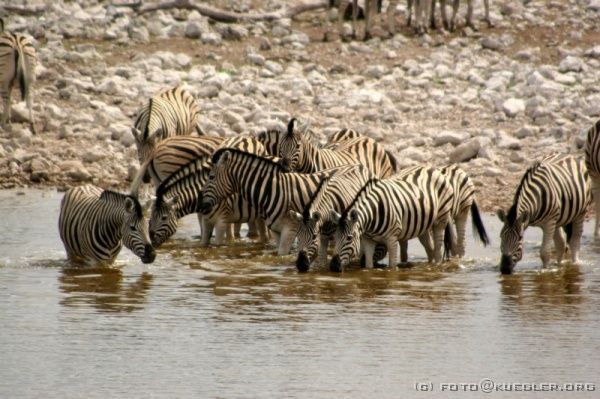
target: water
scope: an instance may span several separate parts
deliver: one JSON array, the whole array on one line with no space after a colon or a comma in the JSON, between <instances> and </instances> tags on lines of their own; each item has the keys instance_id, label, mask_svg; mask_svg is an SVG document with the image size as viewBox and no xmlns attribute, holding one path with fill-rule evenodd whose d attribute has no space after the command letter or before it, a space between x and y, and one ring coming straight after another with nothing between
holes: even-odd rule
<instances>
[{"instance_id":1,"label":"water","mask_svg":"<svg viewBox=\"0 0 600 399\"><path fill-rule=\"evenodd\" d=\"M337 276L323 270L297 275L291 257L278 258L267 248L245 241L228 248L199 249L191 236L198 231L196 218L186 218L175 238L159 250L156 263L144 265L125 248L113 268L75 269L67 266L57 227L60 192L26 190L22 196L13 191L0 191L0 398L118 398L133 397L172 398L322 398L456 397L456 392L441 393L442 383L473 384L467 389L482 389L476 384L485 377L500 383L551 383L563 389L587 389L571 395L575 398L597 397L600 386L600 248L592 243L590 223L585 227L581 265L568 265L545 271L539 271L539 229L528 229L526 236L526 257L513 276L500 276L497 268L499 223L489 215L484 219L493 243L487 250L469 241L466 261L435 267L423 264L424 252L412 243L408 253L417 255L414 268L395 271L354 269ZM495 392L489 397L564 397L564 393L527 392ZM415 391L416 382L433 389L433 393ZM481 398L481 391L459 395ZM571 383L592 383L588 386L562 385ZM463 389L459 386L443 385L447 389Z\"/></svg>"}]
</instances>

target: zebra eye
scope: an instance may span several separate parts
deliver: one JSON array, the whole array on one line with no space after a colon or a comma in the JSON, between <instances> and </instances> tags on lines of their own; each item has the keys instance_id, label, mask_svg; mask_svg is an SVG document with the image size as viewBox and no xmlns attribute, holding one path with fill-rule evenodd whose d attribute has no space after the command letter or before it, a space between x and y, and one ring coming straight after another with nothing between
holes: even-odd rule
<instances>
[{"instance_id":1,"label":"zebra eye","mask_svg":"<svg viewBox=\"0 0 600 399\"><path fill-rule=\"evenodd\" d=\"M348 236L347 234L347 239L352 240L353 239L353 235L349 234Z\"/></svg>"},{"instance_id":2,"label":"zebra eye","mask_svg":"<svg viewBox=\"0 0 600 399\"><path fill-rule=\"evenodd\" d=\"M163 221L167 220L167 215L162 215L161 218L162 222Z\"/></svg>"},{"instance_id":3,"label":"zebra eye","mask_svg":"<svg viewBox=\"0 0 600 399\"><path fill-rule=\"evenodd\" d=\"M136 226L134 225L130 225L130 229L133 231L136 231Z\"/></svg>"}]
</instances>

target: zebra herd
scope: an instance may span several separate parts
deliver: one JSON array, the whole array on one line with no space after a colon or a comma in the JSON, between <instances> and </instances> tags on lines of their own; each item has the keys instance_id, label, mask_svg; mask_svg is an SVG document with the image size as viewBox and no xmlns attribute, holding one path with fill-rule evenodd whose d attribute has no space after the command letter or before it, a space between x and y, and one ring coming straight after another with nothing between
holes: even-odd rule
<instances>
[{"instance_id":1,"label":"zebra herd","mask_svg":"<svg viewBox=\"0 0 600 399\"><path fill-rule=\"evenodd\" d=\"M271 236L276 240L277 255L288 255L297 241L296 268L303 273L316 264L336 272L342 271L354 258L367 268L380 267L378 262L387 256L389 268L408 261L407 242L415 237L424 246L429 263L439 263L449 256L465 256L466 223L470 212L475 234L485 246L489 241L475 198L474 184L466 172L456 165L436 168L426 165L399 170L394 156L376 141L351 129L343 129L332 135L324 145L317 144L308 131L299 129L295 117L290 120L285 131L267 130L256 135L244 134L228 138L206 135L198 128L198 107L190 93L180 87L160 91L141 109L133 127L141 166L127 195L87 185L70 189L63 198L59 220L60 235L70 260L100 263L112 263L123 244L148 264L156 258L155 250L176 232L179 218L197 213L202 232L201 246L209 246L214 233L214 244L219 245L238 236L240 223L249 223L249 237L257 237L265 244ZM535 163L524 173L509 211L498 210L498 216L504 224L501 233L501 273L511 273L523 254L523 233L528 226L539 226L543 231L541 257L544 268L549 265L552 240L559 264L568 248L572 262L577 262L585 215L593 193L600 196L600 119L588 132L584 159L571 155L553 154ZM154 198L143 205L139 200L141 186L150 181L155 187ZM596 218L595 237L600 233L600 220ZM150 213L149 223L143 215L148 209Z\"/></svg>"}]
</instances>

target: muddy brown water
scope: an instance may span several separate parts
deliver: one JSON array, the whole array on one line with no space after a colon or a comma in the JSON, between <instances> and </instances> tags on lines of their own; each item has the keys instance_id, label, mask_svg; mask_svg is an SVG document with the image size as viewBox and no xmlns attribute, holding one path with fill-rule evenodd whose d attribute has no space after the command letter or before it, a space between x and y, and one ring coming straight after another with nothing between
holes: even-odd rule
<instances>
[{"instance_id":1,"label":"muddy brown water","mask_svg":"<svg viewBox=\"0 0 600 399\"><path fill-rule=\"evenodd\" d=\"M0 398L126 398L133 397L172 398L340 398L457 397L456 389L474 391L460 396L483 397L479 382L486 377L497 383L489 397L565 397L568 390L578 390L567 397L579 398L598 397L600 389L600 247L592 242L590 222L585 228L581 263L539 271L539 228L526 231L525 258L513 276L500 276L497 268L499 223L489 214L484 220L494 243L486 249L469 239L466 260L433 267L423 263L424 253L415 242L408 247L415 267L396 271L352 269L338 276L321 269L298 275L293 265L294 257L275 257L272 249L244 240L229 247L201 249L193 237L199 231L194 217L184 219L176 237L161 248L154 264L144 265L125 248L112 268L83 269L69 267L57 230L58 210L62 193L34 190L0 191ZM435 392L417 392L414 386L431 389ZM524 384L507 393L510 383ZM560 389L564 392L539 392L543 389Z\"/></svg>"}]
</instances>

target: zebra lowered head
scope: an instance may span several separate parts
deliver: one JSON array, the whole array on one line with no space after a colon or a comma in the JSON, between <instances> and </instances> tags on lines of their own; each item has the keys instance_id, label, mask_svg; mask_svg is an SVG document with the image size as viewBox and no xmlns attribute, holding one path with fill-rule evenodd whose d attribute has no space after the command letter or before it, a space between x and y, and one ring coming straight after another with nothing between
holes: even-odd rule
<instances>
[{"instance_id":1,"label":"zebra lowered head","mask_svg":"<svg viewBox=\"0 0 600 399\"><path fill-rule=\"evenodd\" d=\"M313 260L317 257L317 253L319 249L319 235L323 222L321 213L318 211L311 212L305 209L304 214L301 214L292 210L289 211L290 218L298 220L298 229L297 233L298 247L299 250L296 265L299 272L307 272Z\"/></svg>"},{"instance_id":2,"label":"zebra lowered head","mask_svg":"<svg viewBox=\"0 0 600 399\"><path fill-rule=\"evenodd\" d=\"M355 208L348 213L341 215L335 211L331 211L330 216L337 226L334 236L335 245L332 259L330 263L330 270L333 272L341 272L346 265L356 256L358 256L360 247L360 242L362 231L359 213Z\"/></svg>"},{"instance_id":3,"label":"zebra lowered head","mask_svg":"<svg viewBox=\"0 0 600 399\"><path fill-rule=\"evenodd\" d=\"M523 235L525 228L525 223L529 218L528 214L525 212L517 218L517 211L515 206L512 206L507 215L503 209L497 210L497 215L504 224L501 230L500 236L501 240L501 256L500 269L502 274L511 274L517 263L522 259L523 253Z\"/></svg>"},{"instance_id":4,"label":"zebra lowered head","mask_svg":"<svg viewBox=\"0 0 600 399\"><path fill-rule=\"evenodd\" d=\"M128 195L125 199L124 205L125 205L126 216L122 228L122 238L123 244L135 254L146 264L151 263L155 260L156 254L154 249L149 240L148 225L141 206L136 197Z\"/></svg>"},{"instance_id":5,"label":"zebra lowered head","mask_svg":"<svg viewBox=\"0 0 600 399\"><path fill-rule=\"evenodd\" d=\"M178 200L178 196L174 196L170 198L164 198L160 196L153 201L151 215L149 226L149 234L153 247L157 248L176 232L178 225L178 217L175 205Z\"/></svg>"}]
</instances>

